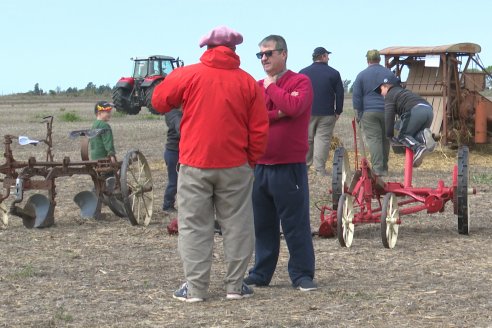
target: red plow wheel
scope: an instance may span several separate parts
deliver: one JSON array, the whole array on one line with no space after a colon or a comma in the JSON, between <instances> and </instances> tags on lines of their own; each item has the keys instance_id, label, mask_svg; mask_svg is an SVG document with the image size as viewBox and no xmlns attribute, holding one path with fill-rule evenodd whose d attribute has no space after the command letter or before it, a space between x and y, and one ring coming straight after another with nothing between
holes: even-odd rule
<instances>
[{"instance_id":1,"label":"red plow wheel","mask_svg":"<svg viewBox=\"0 0 492 328\"><path fill-rule=\"evenodd\" d=\"M342 247L350 247L352 243L353 239L354 230L355 226L353 222L354 216L354 205L353 207L354 198L353 196L345 193L340 196L337 212L337 230L338 238L339 242Z\"/></svg>"},{"instance_id":2,"label":"red plow wheel","mask_svg":"<svg viewBox=\"0 0 492 328\"><path fill-rule=\"evenodd\" d=\"M469 219L470 215L469 192L468 188L469 182L468 162L469 156L469 152L468 147L464 146L459 149L458 154L458 169L457 176L456 203L456 207L458 218L458 233L468 235L469 233Z\"/></svg>"},{"instance_id":3,"label":"red plow wheel","mask_svg":"<svg viewBox=\"0 0 492 328\"><path fill-rule=\"evenodd\" d=\"M383 246L386 248L393 248L396 244L397 239L398 235L399 226L401 222L399 213L397 197L394 193L389 193L384 196L382 205L381 220L380 219L381 227L381 234Z\"/></svg>"},{"instance_id":4,"label":"red plow wheel","mask_svg":"<svg viewBox=\"0 0 492 328\"><path fill-rule=\"evenodd\" d=\"M349 187L348 185L349 181L352 177L349 161L349 157L347 152L344 147L340 147L335 150L333 163L332 186L332 191L333 209L336 210L338 206L341 195L347 191Z\"/></svg>"}]
</instances>

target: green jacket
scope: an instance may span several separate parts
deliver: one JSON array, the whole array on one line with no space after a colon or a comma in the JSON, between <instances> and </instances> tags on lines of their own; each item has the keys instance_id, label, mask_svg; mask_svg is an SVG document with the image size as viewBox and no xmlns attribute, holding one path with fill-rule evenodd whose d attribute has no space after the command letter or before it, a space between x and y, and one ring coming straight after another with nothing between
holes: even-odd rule
<instances>
[{"instance_id":1,"label":"green jacket","mask_svg":"<svg viewBox=\"0 0 492 328\"><path fill-rule=\"evenodd\" d=\"M115 155L115 150L112 131L110 126L107 122L100 120L95 120L92 126L92 129L105 129L105 131L97 136L90 139L90 156L91 160L96 160L108 157L109 156Z\"/></svg>"}]
</instances>

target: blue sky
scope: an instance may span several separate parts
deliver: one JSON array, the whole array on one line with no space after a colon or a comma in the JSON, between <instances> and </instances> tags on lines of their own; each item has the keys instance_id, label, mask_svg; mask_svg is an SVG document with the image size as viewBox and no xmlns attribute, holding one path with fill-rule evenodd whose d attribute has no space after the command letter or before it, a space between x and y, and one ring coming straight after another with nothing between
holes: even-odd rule
<instances>
[{"instance_id":1,"label":"blue sky","mask_svg":"<svg viewBox=\"0 0 492 328\"><path fill-rule=\"evenodd\" d=\"M159 54L180 57L187 64L197 63L203 51L198 45L200 37L217 25L227 25L243 34L245 40L237 49L242 68L258 79L264 76L259 60L255 57L260 39L270 34L284 35L289 48L288 68L297 71L311 63L311 54L315 47L322 46L333 52L328 63L339 71L343 79L354 81L358 72L366 67L365 54L368 49L380 49L390 46L433 46L464 42L478 43L483 48L479 56L486 67L492 65L492 37L490 37L492 4L490 0L459 1L429 0L400 1L396 0L367 1L359 0L334 1L294 0L179 0L175 1L83 0L79 1L55 0L2 0L0 7L0 29L2 43L0 58L2 77L0 81L0 95L33 90L35 82L45 91L71 87L84 88L89 83L113 86L121 76L129 76L132 65L129 57Z\"/></svg>"}]
</instances>

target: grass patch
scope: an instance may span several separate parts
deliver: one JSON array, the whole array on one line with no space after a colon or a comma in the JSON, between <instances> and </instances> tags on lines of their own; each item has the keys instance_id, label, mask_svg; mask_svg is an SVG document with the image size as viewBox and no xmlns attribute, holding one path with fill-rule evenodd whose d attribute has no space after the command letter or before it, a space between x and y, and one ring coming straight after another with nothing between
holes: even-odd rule
<instances>
[{"instance_id":1,"label":"grass patch","mask_svg":"<svg viewBox=\"0 0 492 328\"><path fill-rule=\"evenodd\" d=\"M143 114L145 115L140 115L140 119L143 120L159 120L161 119L161 115L147 114Z\"/></svg>"},{"instance_id":2,"label":"grass patch","mask_svg":"<svg viewBox=\"0 0 492 328\"><path fill-rule=\"evenodd\" d=\"M64 113L60 115L59 119L64 122L75 122L82 121L81 117L76 113L74 112L64 112Z\"/></svg>"},{"instance_id":3,"label":"grass patch","mask_svg":"<svg viewBox=\"0 0 492 328\"><path fill-rule=\"evenodd\" d=\"M67 313L63 307L61 307L57 309L55 314L54 315L54 319L57 320L65 322L71 322L73 321L73 317L71 314Z\"/></svg>"},{"instance_id":4,"label":"grass patch","mask_svg":"<svg viewBox=\"0 0 492 328\"><path fill-rule=\"evenodd\" d=\"M120 112L115 110L113 111L112 112L112 117L117 118L119 118L127 116L127 114L123 112Z\"/></svg>"},{"instance_id":5,"label":"grass patch","mask_svg":"<svg viewBox=\"0 0 492 328\"><path fill-rule=\"evenodd\" d=\"M484 173L476 173L478 174L473 174L471 177L472 182L476 184L492 185L492 175Z\"/></svg>"},{"instance_id":6,"label":"grass patch","mask_svg":"<svg viewBox=\"0 0 492 328\"><path fill-rule=\"evenodd\" d=\"M52 114L44 113L36 113L34 116L34 121L36 121L37 123L37 121L41 122L44 118L49 116Z\"/></svg>"},{"instance_id":7,"label":"grass patch","mask_svg":"<svg viewBox=\"0 0 492 328\"><path fill-rule=\"evenodd\" d=\"M14 279L24 279L34 277L36 274L34 267L33 268L32 264L28 264L26 265L16 272L8 276L11 278Z\"/></svg>"}]
</instances>

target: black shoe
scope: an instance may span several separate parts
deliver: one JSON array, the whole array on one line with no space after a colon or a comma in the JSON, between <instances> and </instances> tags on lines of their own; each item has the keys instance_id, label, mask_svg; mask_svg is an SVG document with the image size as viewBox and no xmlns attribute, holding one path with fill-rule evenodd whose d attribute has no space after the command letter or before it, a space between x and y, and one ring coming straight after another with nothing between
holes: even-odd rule
<instances>
[{"instance_id":1,"label":"black shoe","mask_svg":"<svg viewBox=\"0 0 492 328\"><path fill-rule=\"evenodd\" d=\"M163 206L162 210L167 213L170 213L177 212L177 211L174 206L165 207Z\"/></svg>"},{"instance_id":2,"label":"black shoe","mask_svg":"<svg viewBox=\"0 0 492 328\"><path fill-rule=\"evenodd\" d=\"M255 280L250 276L244 278L243 283L250 287L258 287L267 286L267 284L263 284L258 282Z\"/></svg>"},{"instance_id":3,"label":"black shoe","mask_svg":"<svg viewBox=\"0 0 492 328\"><path fill-rule=\"evenodd\" d=\"M424 145L419 145L415 151L414 152L413 163L413 167L419 167L421 164L425 155L426 155L428 151L426 146Z\"/></svg>"},{"instance_id":4,"label":"black shoe","mask_svg":"<svg viewBox=\"0 0 492 328\"><path fill-rule=\"evenodd\" d=\"M301 291L305 292L317 290L318 287L317 286L311 279L302 279L295 287Z\"/></svg>"}]
</instances>

